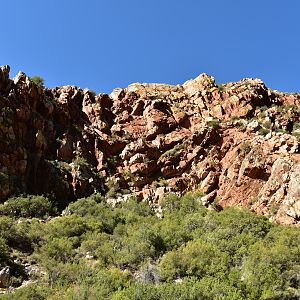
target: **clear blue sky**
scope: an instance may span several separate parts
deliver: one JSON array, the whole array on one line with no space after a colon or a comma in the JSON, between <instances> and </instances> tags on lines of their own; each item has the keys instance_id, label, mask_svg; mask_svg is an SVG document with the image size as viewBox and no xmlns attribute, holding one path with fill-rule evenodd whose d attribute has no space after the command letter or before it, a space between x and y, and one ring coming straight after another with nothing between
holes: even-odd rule
<instances>
[{"instance_id":1,"label":"clear blue sky","mask_svg":"<svg viewBox=\"0 0 300 300\"><path fill-rule=\"evenodd\" d=\"M245 77L259 77L271 88L286 91L300 91L300 24L299 20L300 8L300 0L253 0L249 1L237 0L137 0L26 0L0 0L1 22L0 65L10 64L12 77L21 69L30 76L39 75L43 77L49 87L68 84L91 88L97 92L109 92L116 87L125 87L132 82L157 82L178 84L205 72L215 77L218 83L238 80Z\"/></svg>"}]
</instances>

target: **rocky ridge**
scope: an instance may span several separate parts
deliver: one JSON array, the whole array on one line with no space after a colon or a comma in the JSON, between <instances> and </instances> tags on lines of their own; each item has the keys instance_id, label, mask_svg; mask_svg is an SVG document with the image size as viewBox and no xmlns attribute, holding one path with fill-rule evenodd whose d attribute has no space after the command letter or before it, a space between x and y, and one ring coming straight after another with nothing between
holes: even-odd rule
<instances>
[{"instance_id":1,"label":"rocky ridge","mask_svg":"<svg viewBox=\"0 0 300 300\"><path fill-rule=\"evenodd\" d=\"M2 66L0 71L0 198L3 202L9 197L23 193L52 193L62 209L71 201L98 191L114 204L131 196L135 196L156 206L165 193L172 192L181 195L191 190L199 192L199 201L211 208L216 202L223 207L237 205L250 208L257 213L266 215L277 222L285 224L300 224L300 162L299 157L300 117L300 95L283 93L268 89L260 79L244 79L238 82L217 85L214 78L204 74L181 85L173 86L165 84L147 84L135 83L123 89L116 89L110 94L98 94L73 86L58 87L51 89L38 86L21 71L13 80L9 78L10 66Z\"/></svg>"}]
</instances>

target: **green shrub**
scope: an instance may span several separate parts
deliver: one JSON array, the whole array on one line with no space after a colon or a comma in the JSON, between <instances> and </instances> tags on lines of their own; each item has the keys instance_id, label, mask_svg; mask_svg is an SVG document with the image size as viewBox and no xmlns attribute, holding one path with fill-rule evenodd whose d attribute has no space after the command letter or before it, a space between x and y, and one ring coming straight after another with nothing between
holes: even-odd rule
<instances>
[{"instance_id":1,"label":"green shrub","mask_svg":"<svg viewBox=\"0 0 300 300\"><path fill-rule=\"evenodd\" d=\"M213 128L214 129L218 128L220 123L221 122L217 119L214 119L207 122L207 124L208 126Z\"/></svg>"},{"instance_id":2,"label":"green shrub","mask_svg":"<svg viewBox=\"0 0 300 300\"><path fill-rule=\"evenodd\" d=\"M224 84L217 84L217 87L219 92L223 92L225 88Z\"/></svg>"},{"instance_id":3,"label":"green shrub","mask_svg":"<svg viewBox=\"0 0 300 300\"><path fill-rule=\"evenodd\" d=\"M300 233L298 228L280 226L270 223L267 219L240 208L227 208L219 212L206 209L198 201L199 193L189 193L180 198L173 194L168 194L161 202L164 217L158 218L146 203L131 199L113 208L103 201L102 197L96 194L69 204L63 216L56 217L46 221L34 218L26 219L0 215L0 266L10 266L13 274L12 283L18 285L25 277L22 266L13 262L21 257L23 262L36 260L38 270L45 271L45 276L36 276L37 283L17 290L13 293L1 297L5 299L153 299L230 299L234 300L249 299L299 299L300 273L299 255Z\"/></svg>"},{"instance_id":4,"label":"green shrub","mask_svg":"<svg viewBox=\"0 0 300 300\"><path fill-rule=\"evenodd\" d=\"M176 194L172 193L166 193L160 203L162 210L163 208L164 213L171 213L177 211L180 207L180 199Z\"/></svg>"},{"instance_id":5,"label":"green shrub","mask_svg":"<svg viewBox=\"0 0 300 300\"><path fill-rule=\"evenodd\" d=\"M70 215L71 214L75 214L83 217L84 216L92 216L97 215L98 209L97 202L93 199L89 197L87 198L81 198L74 202L69 204L67 208L65 209L64 214Z\"/></svg>"},{"instance_id":6,"label":"green shrub","mask_svg":"<svg viewBox=\"0 0 300 300\"><path fill-rule=\"evenodd\" d=\"M3 186L7 184L9 184L9 176L7 174L0 172L0 184Z\"/></svg>"},{"instance_id":7,"label":"green shrub","mask_svg":"<svg viewBox=\"0 0 300 300\"><path fill-rule=\"evenodd\" d=\"M95 91L90 89L88 90L90 95L93 97L95 97L97 95Z\"/></svg>"},{"instance_id":8,"label":"green shrub","mask_svg":"<svg viewBox=\"0 0 300 300\"><path fill-rule=\"evenodd\" d=\"M263 124L263 125L266 129L270 129L272 125L272 122L268 120L269 121L265 121Z\"/></svg>"},{"instance_id":9,"label":"green shrub","mask_svg":"<svg viewBox=\"0 0 300 300\"><path fill-rule=\"evenodd\" d=\"M199 278L207 276L212 276L216 277L224 275L224 273L229 271L228 265L229 259L228 253L222 251L216 244L198 239L190 242L175 251L170 252L163 257L160 264L162 278L168 280L173 280L177 278L188 276L195 276Z\"/></svg>"},{"instance_id":10,"label":"green shrub","mask_svg":"<svg viewBox=\"0 0 300 300\"><path fill-rule=\"evenodd\" d=\"M102 222L100 219L85 217L78 216L74 214L73 215L67 216L62 217L53 219L45 225L44 230L44 237L51 239L55 237L64 237L68 238L73 237L79 237L84 234L91 231L97 231L101 232L103 228Z\"/></svg>"},{"instance_id":11,"label":"green shrub","mask_svg":"<svg viewBox=\"0 0 300 300\"><path fill-rule=\"evenodd\" d=\"M31 77L31 81L39 87L44 88L44 79L41 77L36 75L36 76Z\"/></svg>"},{"instance_id":12,"label":"green shrub","mask_svg":"<svg viewBox=\"0 0 300 300\"><path fill-rule=\"evenodd\" d=\"M8 259L9 249L8 245L7 245L5 240L1 237L0 238L0 267L4 266L3 265L3 261L4 262Z\"/></svg>"},{"instance_id":13,"label":"green shrub","mask_svg":"<svg viewBox=\"0 0 300 300\"><path fill-rule=\"evenodd\" d=\"M266 136L270 131L268 129L264 128L260 128L258 132L259 132L260 135Z\"/></svg>"},{"instance_id":14,"label":"green shrub","mask_svg":"<svg viewBox=\"0 0 300 300\"><path fill-rule=\"evenodd\" d=\"M145 202L139 201L133 197L128 200L122 203L120 208L125 211L127 212L126 215L131 213L137 216L145 217L148 216L154 215L154 213L149 204Z\"/></svg>"},{"instance_id":15,"label":"green shrub","mask_svg":"<svg viewBox=\"0 0 300 300\"><path fill-rule=\"evenodd\" d=\"M299 291L300 285L300 278L299 273L300 269L299 256L300 232L297 228L280 227L273 227L264 240L261 240L254 244L249 250L248 256L244 261L242 269L242 272L247 292L252 298L259 299L297 299L297 291ZM292 297L288 298L288 291L290 291Z\"/></svg>"},{"instance_id":16,"label":"green shrub","mask_svg":"<svg viewBox=\"0 0 300 300\"><path fill-rule=\"evenodd\" d=\"M27 300L31 299L38 300L46 300L50 294L50 288L46 286L43 284L38 284L34 283L36 284L31 284L27 286L17 289L12 293L1 295L1 299L6 300Z\"/></svg>"},{"instance_id":17,"label":"green shrub","mask_svg":"<svg viewBox=\"0 0 300 300\"><path fill-rule=\"evenodd\" d=\"M31 243L30 239L28 235L29 234L28 229L26 222L22 222L16 223L14 219L6 216L0 216L0 238L2 238L6 243L9 247L26 251L31 251Z\"/></svg>"},{"instance_id":18,"label":"green shrub","mask_svg":"<svg viewBox=\"0 0 300 300\"><path fill-rule=\"evenodd\" d=\"M4 204L0 205L0 215L5 215L13 217L22 217L27 218L31 217L44 218L48 216L53 214L55 211L53 208L52 204L49 199L43 196L27 195L29 196L22 196L14 198L8 199Z\"/></svg>"},{"instance_id":19,"label":"green shrub","mask_svg":"<svg viewBox=\"0 0 300 300\"><path fill-rule=\"evenodd\" d=\"M247 154L248 153L250 152L252 148L251 144L247 141L243 142L240 144L240 150Z\"/></svg>"},{"instance_id":20,"label":"green shrub","mask_svg":"<svg viewBox=\"0 0 300 300\"><path fill-rule=\"evenodd\" d=\"M118 251L116 252L116 256L115 260L117 264L126 265L132 268L137 268L139 264L143 262L148 259L154 259L158 257L160 253L164 250L164 245L162 239L157 231L150 225L143 223L145 224L139 224L139 226L130 226L120 240L119 247Z\"/></svg>"}]
</instances>

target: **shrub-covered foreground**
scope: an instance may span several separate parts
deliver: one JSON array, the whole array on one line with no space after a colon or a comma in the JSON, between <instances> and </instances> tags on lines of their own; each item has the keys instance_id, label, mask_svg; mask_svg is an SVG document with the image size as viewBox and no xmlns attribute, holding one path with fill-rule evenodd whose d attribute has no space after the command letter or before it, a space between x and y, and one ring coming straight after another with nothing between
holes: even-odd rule
<instances>
[{"instance_id":1,"label":"shrub-covered foreground","mask_svg":"<svg viewBox=\"0 0 300 300\"><path fill-rule=\"evenodd\" d=\"M62 216L45 221L45 217L54 212L50 202L45 198L30 198L9 201L0 207L0 267L9 265L12 270L12 284L17 285L29 275L15 258L26 254L33 271L30 276L35 281L27 286L16 289L13 293L2 295L1 299L125 299L132 300L181 299L300 299L300 232L298 228L280 226L270 223L267 219L238 208L231 208L218 212L208 210L199 204L193 194L188 194L180 199L173 195L168 195L163 202L163 218L158 218L147 204L131 200L113 209L96 195L78 201L69 205ZM35 205L40 205L41 209L36 212Z\"/></svg>"}]
</instances>

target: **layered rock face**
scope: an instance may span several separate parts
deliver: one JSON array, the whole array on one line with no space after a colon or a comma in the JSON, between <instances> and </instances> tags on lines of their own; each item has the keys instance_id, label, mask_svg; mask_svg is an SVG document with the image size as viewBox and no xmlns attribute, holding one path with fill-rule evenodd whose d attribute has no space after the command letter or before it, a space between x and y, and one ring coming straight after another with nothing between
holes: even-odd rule
<instances>
[{"instance_id":1,"label":"layered rock face","mask_svg":"<svg viewBox=\"0 0 300 300\"><path fill-rule=\"evenodd\" d=\"M95 192L101 192L111 202L121 201L133 195L156 206L164 194L170 191L180 195L192 190L202 192L198 200L208 207L216 201L222 206L238 205L250 208L256 212L267 216L278 222L286 224L300 224L300 162L299 158L300 116L300 95L282 93L270 90L259 79L244 79L239 82L217 85L212 77L205 74L177 86L162 84L133 84L124 89L115 89L110 95L104 94L95 95L91 91L72 86L59 87L52 89L38 87L21 71L14 79L9 79L9 66L0 68L0 198L3 202L8 197L22 193L52 193L61 204L62 209L68 202Z\"/></svg>"}]
</instances>

